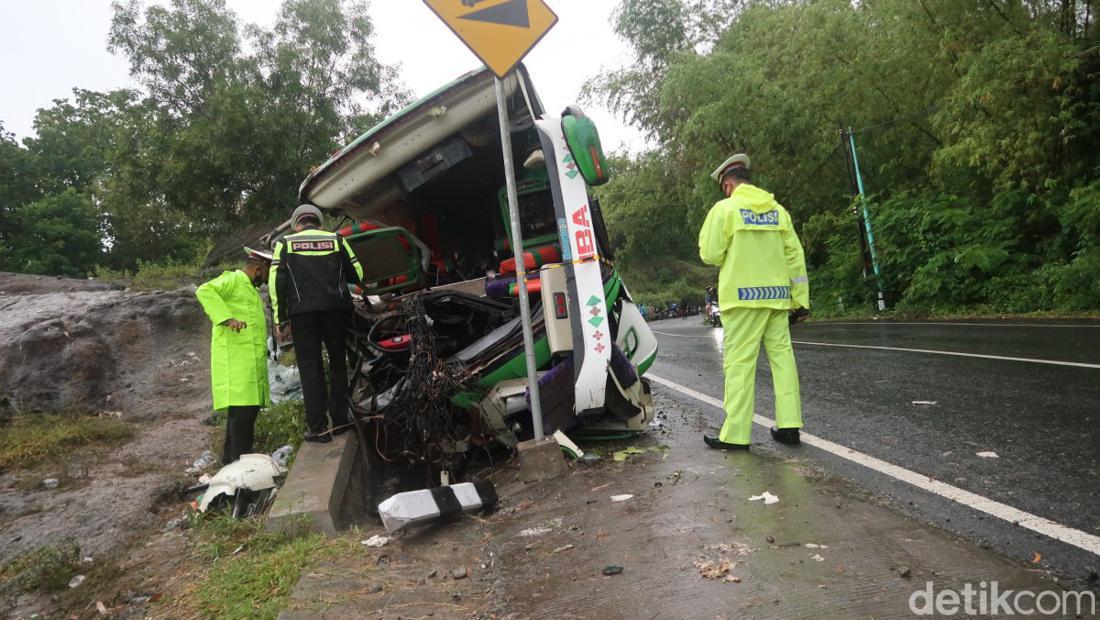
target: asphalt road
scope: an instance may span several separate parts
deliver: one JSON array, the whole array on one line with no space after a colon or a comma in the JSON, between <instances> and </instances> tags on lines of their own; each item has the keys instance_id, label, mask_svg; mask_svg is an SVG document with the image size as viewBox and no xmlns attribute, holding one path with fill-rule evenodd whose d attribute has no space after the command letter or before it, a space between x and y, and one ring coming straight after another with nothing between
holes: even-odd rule
<instances>
[{"instance_id":1,"label":"asphalt road","mask_svg":"<svg viewBox=\"0 0 1100 620\"><path fill-rule=\"evenodd\" d=\"M1019 324L975 321L952 323L808 323L791 328L802 387L805 431L884 461L1094 536L1100 536L1100 323L1051 322ZM790 448L773 443L763 427L754 428L754 449L810 460L877 493L903 511L1018 559L1039 560L1036 564L1095 587L1100 556L1025 529L883 475L845 459L812 447ZM720 400L722 396L721 330L701 326L699 317L652 322L662 348L651 373ZM770 371L762 351L757 374L756 413L774 418ZM703 407L716 429L724 414L715 407ZM986 451L996 452L997 459L976 456ZM675 398L694 400L680 393Z\"/></svg>"}]
</instances>

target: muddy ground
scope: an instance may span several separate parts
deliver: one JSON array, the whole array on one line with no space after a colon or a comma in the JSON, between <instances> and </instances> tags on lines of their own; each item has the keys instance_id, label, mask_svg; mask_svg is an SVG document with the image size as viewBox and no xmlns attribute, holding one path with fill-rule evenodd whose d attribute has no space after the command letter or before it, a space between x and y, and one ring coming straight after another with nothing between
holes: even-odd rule
<instances>
[{"instance_id":1,"label":"muddy ground","mask_svg":"<svg viewBox=\"0 0 1100 620\"><path fill-rule=\"evenodd\" d=\"M173 490L192 479L183 472L209 444L212 429L199 423L209 413L208 370L208 323L190 290L145 293L126 291L117 286L92 281L0 274L0 407L19 416L37 413L109 415L134 423L138 433L133 440L117 448L92 447L76 450L62 459L27 470L0 473L0 564L39 547L71 538L93 565L124 565L132 559L131 547L152 532L158 532L178 508ZM50 608L49 601L25 595L15 600L3 600L0 613L16 616ZM45 478L58 478L62 484L57 489L44 489L36 482Z\"/></svg>"}]
</instances>

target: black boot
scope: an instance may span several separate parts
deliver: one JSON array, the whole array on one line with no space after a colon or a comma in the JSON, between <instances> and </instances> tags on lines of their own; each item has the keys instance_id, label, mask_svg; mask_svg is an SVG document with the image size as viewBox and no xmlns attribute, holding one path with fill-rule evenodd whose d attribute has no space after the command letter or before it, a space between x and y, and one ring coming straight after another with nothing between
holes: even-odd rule
<instances>
[{"instance_id":1,"label":"black boot","mask_svg":"<svg viewBox=\"0 0 1100 620\"><path fill-rule=\"evenodd\" d=\"M332 434L326 430L321 432L317 432L307 431L304 436L304 441L312 443L330 443L332 440Z\"/></svg>"},{"instance_id":2,"label":"black boot","mask_svg":"<svg viewBox=\"0 0 1100 620\"><path fill-rule=\"evenodd\" d=\"M710 448L726 450L735 450L746 451L750 449L750 444L735 444L723 442L716 436L708 435L704 435L704 443Z\"/></svg>"},{"instance_id":3,"label":"black boot","mask_svg":"<svg viewBox=\"0 0 1100 620\"><path fill-rule=\"evenodd\" d=\"M788 445L796 446L800 444L800 433L798 428L789 428L779 429L773 426L770 430L772 436L775 441Z\"/></svg>"}]
</instances>

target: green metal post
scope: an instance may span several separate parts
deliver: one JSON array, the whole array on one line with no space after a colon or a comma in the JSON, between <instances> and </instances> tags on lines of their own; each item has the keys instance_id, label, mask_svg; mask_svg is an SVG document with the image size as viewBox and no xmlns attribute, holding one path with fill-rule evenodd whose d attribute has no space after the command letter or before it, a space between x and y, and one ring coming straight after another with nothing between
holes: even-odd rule
<instances>
[{"instance_id":1,"label":"green metal post","mask_svg":"<svg viewBox=\"0 0 1100 620\"><path fill-rule=\"evenodd\" d=\"M853 129L849 127L847 132L851 148L852 160L854 167L867 237L867 241L872 263L873 272L877 288L878 300L878 307L880 311L885 310L885 301L880 269L877 257L870 214L866 202L865 191L857 155Z\"/></svg>"}]
</instances>

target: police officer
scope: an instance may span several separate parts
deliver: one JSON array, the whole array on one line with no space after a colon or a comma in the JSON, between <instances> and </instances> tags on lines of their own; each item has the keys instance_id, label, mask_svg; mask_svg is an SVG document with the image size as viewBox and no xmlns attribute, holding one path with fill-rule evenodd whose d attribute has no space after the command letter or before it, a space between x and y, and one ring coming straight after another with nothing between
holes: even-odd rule
<instances>
[{"instance_id":1,"label":"police officer","mask_svg":"<svg viewBox=\"0 0 1100 620\"><path fill-rule=\"evenodd\" d=\"M225 272L198 287L195 295L213 324L211 335L211 388L214 411L227 411L226 431L221 462L226 465L253 451L254 425L260 409L270 404L267 364L267 322L262 299L257 289L264 282L271 256L246 248L248 259L242 269Z\"/></svg>"},{"instance_id":2,"label":"police officer","mask_svg":"<svg viewBox=\"0 0 1100 620\"><path fill-rule=\"evenodd\" d=\"M295 232L281 239L275 246L269 276L269 291L279 339L292 332L303 393L307 428L306 441L325 443L331 441L326 411L331 418L333 432L339 433L348 426L346 338L352 305L348 284L361 284L363 271L355 255L342 237L320 229L322 218L320 210L312 205L301 205L292 213L291 224ZM329 370L327 395L322 352L322 345L328 354Z\"/></svg>"},{"instance_id":3,"label":"police officer","mask_svg":"<svg viewBox=\"0 0 1100 620\"><path fill-rule=\"evenodd\" d=\"M726 419L718 436L704 435L704 442L714 449L747 450L750 444L754 403L755 372L761 340L765 346L772 372L775 396L777 426L771 429L772 438L782 443L797 446L802 425L799 384L788 324L789 310L809 308L809 289L803 251L788 213L768 192L751 184L751 163L748 155L738 154L727 159L710 176L720 184L727 198L716 203L708 214L699 235L700 257L704 263L720 267L718 295L724 334L724 404Z\"/></svg>"}]
</instances>

